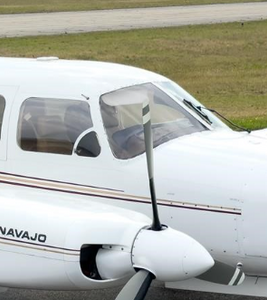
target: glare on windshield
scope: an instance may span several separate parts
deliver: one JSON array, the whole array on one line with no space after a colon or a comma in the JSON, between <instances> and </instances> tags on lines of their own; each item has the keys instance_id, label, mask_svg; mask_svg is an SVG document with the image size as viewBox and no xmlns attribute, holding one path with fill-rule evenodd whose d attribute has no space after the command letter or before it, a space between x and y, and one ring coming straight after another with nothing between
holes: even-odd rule
<instances>
[{"instance_id":1,"label":"glare on windshield","mask_svg":"<svg viewBox=\"0 0 267 300\"><path fill-rule=\"evenodd\" d=\"M100 101L101 112L104 126L107 134L109 143L114 156L120 159L127 159L135 157L145 152L144 138L142 120L142 102L149 100L151 112L153 139L154 148L169 141L179 137L201 131L208 130L204 125L190 114L173 99L160 89L151 83L146 84L138 85L120 89L110 93L101 96Z\"/></svg>"}]
</instances>

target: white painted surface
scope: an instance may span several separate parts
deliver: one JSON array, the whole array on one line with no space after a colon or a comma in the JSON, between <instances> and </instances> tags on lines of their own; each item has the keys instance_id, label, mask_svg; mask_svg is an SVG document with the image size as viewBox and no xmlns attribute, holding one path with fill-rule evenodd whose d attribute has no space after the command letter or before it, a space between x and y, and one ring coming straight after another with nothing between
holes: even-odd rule
<instances>
[{"instance_id":1,"label":"white painted surface","mask_svg":"<svg viewBox=\"0 0 267 300\"><path fill-rule=\"evenodd\" d=\"M0 169L12 174L1 173L1 222L0 226L46 235L48 244L44 246L36 245L38 249L18 247L18 243L29 246L29 241L12 234L5 233L0 236L3 245L0 249L5 266L0 273L0 283L5 286L19 286L41 288L65 288L82 289L113 285L112 281L93 283L82 276L77 255L69 255L69 249L79 251L82 244L125 246L129 250L141 226L150 224L150 220L134 212L136 210L150 216L151 210L145 163L145 155L140 155L130 160L119 160L114 158L108 145L99 110L99 97L104 93L127 86L150 82L160 85L160 81L170 82L167 78L141 69L106 63L75 61L0 58L0 77L2 85L19 86L12 108L12 118L4 120L9 130L7 145L8 152L7 161L0 161ZM233 132L229 129L216 129L206 125L209 130L181 137L163 144L155 149L155 179L161 220L172 227L191 236L203 245L215 259L233 265L242 262L246 275L267 276L267 241L264 237L266 233L266 185L262 184L267 168L267 139L250 134ZM69 155L24 151L17 144L17 125L20 107L23 101L30 97L42 97L79 100L83 99L81 93L89 96L95 130L98 133L102 151L98 158L80 157L75 154ZM57 285L50 275L50 270L55 270L54 276L60 281ZM45 259L46 263L42 279L39 271ZM261 285L261 293L267 294L266 285ZM183 97L179 96L175 101L181 106ZM39 263L31 263L32 254ZM52 247L57 249L57 253L47 251ZM35 286L27 285L32 277ZM3 96L9 95L8 91L3 89ZM188 109L188 113L197 118L195 114ZM195 100L188 94L185 99ZM5 271L7 267L10 273L8 278ZM127 208L131 211L120 210L119 207ZM240 293L247 293L246 289L240 289ZM29 271L27 264L32 267ZM24 276L28 271L29 277ZM22 283L21 276L25 277Z\"/></svg>"},{"instance_id":2,"label":"white painted surface","mask_svg":"<svg viewBox=\"0 0 267 300\"><path fill-rule=\"evenodd\" d=\"M204 5L196 6L161 7L157 8L107 10L97 11L46 13L32 14L0 15L0 37L32 36L39 35L46 35L70 33L77 33L98 31L121 30L127 30L139 28L173 27L193 24L204 24L240 21L247 21L267 19L267 2L259 3L231 4Z\"/></svg>"}]
</instances>

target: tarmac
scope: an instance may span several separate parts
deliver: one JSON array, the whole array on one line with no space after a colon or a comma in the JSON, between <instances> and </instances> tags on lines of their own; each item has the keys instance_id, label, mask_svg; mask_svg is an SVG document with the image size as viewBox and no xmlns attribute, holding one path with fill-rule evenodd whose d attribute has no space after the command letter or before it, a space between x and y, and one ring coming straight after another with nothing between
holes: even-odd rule
<instances>
[{"instance_id":1,"label":"tarmac","mask_svg":"<svg viewBox=\"0 0 267 300\"><path fill-rule=\"evenodd\" d=\"M100 290L96 290L85 292L63 292L41 291L30 290L10 289L7 292L0 294L0 299L3 300L70 300L115 300L115 299L121 288L112 288L114 289ZM194 292L190 291L174 290L166 289L159 287L151 287L149 290L145 300L261 300L265 298L226 295L212 293Z\"/></svg>"},{"instance_id":2,"label":"tarmac","mask_svg":"<svg viewBox=\"0 0 267 300\"><path fill-rule=\"evenodd\" d=\"M99 31L122 30L128 30L140 28L174 27L188 25L233 22L245 22L249 21L267 19L267 2L252 3L224 4L189 6L181 6L148 8L126 9L74 12L43 13L4 15L0 15L0 37L12 37L61 34L80 33Z\"/></svg>"}]
</instances>

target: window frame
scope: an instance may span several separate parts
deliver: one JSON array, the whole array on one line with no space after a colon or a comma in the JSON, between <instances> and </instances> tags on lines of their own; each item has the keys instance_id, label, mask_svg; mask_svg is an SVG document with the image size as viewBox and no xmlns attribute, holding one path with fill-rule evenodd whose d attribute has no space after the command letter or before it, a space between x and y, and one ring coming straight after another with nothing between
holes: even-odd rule
<instances>
[{"instance_id":1,"label":"window frame","mask_svg":"<svg viewBox=\"0 0 267 300\"><path fill-rule=\"evenodd\" d=\"M86 100L55 97L29 97L23 101L20 106L16 132L16 138L18 147L23 151L28 152L51 154L67 155L69 156L73 155L75 142L84 131L94 127L92 119L91 108L90 104ZM66 119L67 115L72 114L66 111L72 106L82 109L83 108L85 113L83 119L82 117L76 118L77 123L81 121L88 122L87 124L80 125L87 128L81 128L80 132L76 133L76 139L73 141L70 136L70 132L67 132ZM27 130L32 131L28 140L36 138L36 141L32 141L33 147L23 145L23 143L27 138ZM23 122L28 125L29 128L23 133ZM46 145L41 146L42 140L45 145L45 137L47 137ZM73 124L69 123L73 130ZM60 141L62 142L61 149L60 148ZM58 104L53 106L53 102ZM49 116L51 120L49 124ZM54 141L56 145L52 145ZM55 135L57 131L58 136ZM32 124L30 125L30 120Z\"/></svg>"}]
</instances>

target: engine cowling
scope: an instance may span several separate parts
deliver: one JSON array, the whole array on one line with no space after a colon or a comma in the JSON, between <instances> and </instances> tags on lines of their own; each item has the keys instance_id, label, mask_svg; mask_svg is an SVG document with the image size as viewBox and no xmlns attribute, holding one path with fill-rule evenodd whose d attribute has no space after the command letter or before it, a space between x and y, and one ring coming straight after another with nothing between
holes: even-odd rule
<instances>
[{"instance_id":1,"label":"engine cowling","mask_svg":"<svg viewBox=\"0 0 267 300\"><path fill-rule=\"evenodd\" d=\"M166 227L162 231L153 231L146 228L139 231L132 245L131 253L128 253L117 247L112 247L100 250L96 258L96 262L99 273L105 279L118 278L133 275L135 269L143 269L153 273L158 280L163 281L175 281L184 280L195 277L203 273L213 266L214 262L212 258L205 248L195 240L189 236L181 232Z\"/></svg>"}]
</instances>

